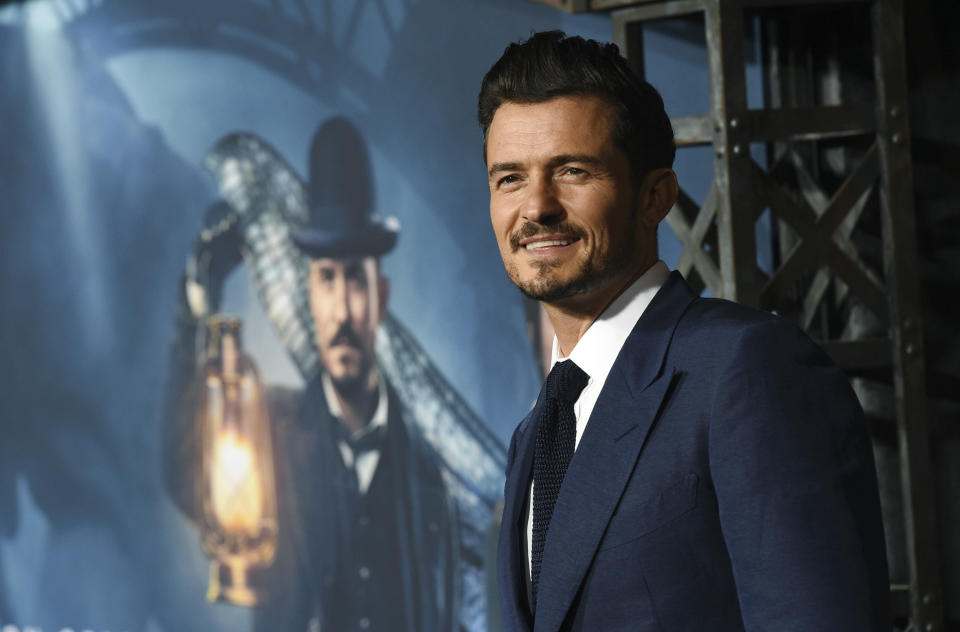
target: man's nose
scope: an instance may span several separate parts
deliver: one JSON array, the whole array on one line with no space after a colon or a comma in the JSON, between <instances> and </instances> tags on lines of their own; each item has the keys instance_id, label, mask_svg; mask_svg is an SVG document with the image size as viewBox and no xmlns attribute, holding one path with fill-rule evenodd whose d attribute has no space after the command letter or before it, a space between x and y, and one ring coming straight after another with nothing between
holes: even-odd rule
<instances>
[{"instance_id":1,"label":"man's nose","mask_svg":"<svg viewBox=\"0 0 960 632\"><path fill-rule=\"evenodd\" d=\"M521 211L522 217L529 221L539 223L548 223L552 218L556 218L563 214L564 210L558 198L554 183L547 177L532 177L528 183L526 190L526 194Z\"/></svg>"},{"instance_id":2,"label":"man's nose","mask_svg":"<svg viewBox=\"0 0 960 632\"><path fill-rule=\"evenodd\" d=\"M333 304L331 309L334 319L338 325L346 322L349 318L349 303L347 299L346 284L345 279L341 277L336 279L333 285L333 291L330 298Z\"/></svg>"}]
</instances>

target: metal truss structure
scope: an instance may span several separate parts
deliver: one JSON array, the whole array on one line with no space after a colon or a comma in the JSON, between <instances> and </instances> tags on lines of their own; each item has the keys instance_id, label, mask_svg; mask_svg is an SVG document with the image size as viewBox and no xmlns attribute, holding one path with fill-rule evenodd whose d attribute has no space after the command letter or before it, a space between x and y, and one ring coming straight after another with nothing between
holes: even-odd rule
<instances>
[{"instance_id":1,"label":"metal truss structure","mask_svg":"<svg viewBox=\"0 0 960 632\"><path fill-rule=\"evenodd\" d=\"M895 617L911 631L941 630L943 617L936 533L915 227L913 173L910 151L902 0L540 0L567 11L612 10L614 39L637 70L643 72L642 26L649 21L692 17L703 20L709 72L710 113L673 119L678 147L712 145L714 176L707 195L700 205L684 192L666 219L683 246L678 268L696 286L718 296L770 310L797 321L852 377L884 375L892 385L903 508L907 585L892 585ZM783 48L767 44L768 108L750 109L747 104L745 28L755 19L768 27L820 11L817 30L829 29L831 12L859 10L870 26L865 32L872 44L870 99L862 103L843 103L836 93L829 99L798 99ZM766 273L757 263L757 220L766 214L773 220L774 263ZM767 165L759 164L752 155L751 144L767 148ZM811 37L801 37L790 52L812 47Z\"/></svg>"}]
</instances>

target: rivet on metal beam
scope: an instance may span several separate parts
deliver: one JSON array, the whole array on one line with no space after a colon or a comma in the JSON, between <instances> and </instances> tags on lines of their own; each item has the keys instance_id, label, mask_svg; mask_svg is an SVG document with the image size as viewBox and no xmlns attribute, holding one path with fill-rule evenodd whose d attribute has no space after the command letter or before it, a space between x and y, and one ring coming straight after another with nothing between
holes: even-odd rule
<instances>
[{"instance_id":1,"label":"rivet on metal beam","mask_svg":"<svg viewBox=\"0 0 960 632\"><path fill-rule=\"evenodd\" d=\"M898 106L893 106L890 110L890 116L895 119L900 118L903 114L903 107L896 105Z\"/></svg>"},{"instance_id":2,"label":"rivet on metal beam","mask_svg":"<svg viewBox=\"0 0 960 632\"><path fill-rule=\"evenodd\" d=\"M730 128L735 129L739 127L739 119L735 117L730 120Z\"/></svg>"},{"instance_id":3,"label":"rivet on metal beam","mask_svg":"<svg viewBox=\"0 0 960 632\"><path fill-rule=\"evenodd\" d=\"M892 135L892 142L897 145L902 144L904 139L904 136L902 132L897 132Z\"/></svg>"},{"instance_id":4,"label":"rivet on metal beam","mask_svg":"<svg viewBox=\"0 0 960 632\"><path fill-rule=\"evenodd\" d=\"M742 146L739 144L735 144L732 148L732 153L736 156L740 156L743 152Z\"/></svg>"},{"instance_id":5,"label":"rivet on metal beam","mask_svg":"<svg viewBox=\"0 0 960 632\"><path fill-rule=\"evenodd\" d=\"M724 149L721 147L717 147L715 153L717 158L722 158L724 155Z\"/></svg>"},{"instance_id":6,"label":"rivet on metal beam","mask_svg":"<svg viewBox=\"0 0 960 632\"><path fill-rule=\"evenodd\" d=\"M935 624L932 622L928 622L925 627L926 632L933 632L936 628Z\"/></svg>"},{"instance_id":7,"label":"rivet on metal beam","mask_svg":"<svg viewBox=\"0 0 960 632\"><path fill-rule=\"evenodd\" d=\"M903 328L906 330L913 330L916 326L916 320L913 318L906 318L903 323ZM929 598L929 595L926 595L925 598Z\"/></svg>"},{"instance_id":8,"label":"rivet on metal beam","mask_svg":"<svg viewBox=\"0 0 960 632\"><path fill-rule=\"evenodd\" d=\"M928 593L924 594L922 600L924 605L929 605L932 601L932 595Z\"/></svg>"},{"instance_id":9,"label":"rivet on metal beam","mask_svg":"<svg viewBox=\"0 0 960 632\"><path fill-rule=\"evenodd\" d=\"M917 350L916 346L912 343L908 343L905 348L905 351L907 355L915 355L915 354Z\"/></svg>"}]
</instances>

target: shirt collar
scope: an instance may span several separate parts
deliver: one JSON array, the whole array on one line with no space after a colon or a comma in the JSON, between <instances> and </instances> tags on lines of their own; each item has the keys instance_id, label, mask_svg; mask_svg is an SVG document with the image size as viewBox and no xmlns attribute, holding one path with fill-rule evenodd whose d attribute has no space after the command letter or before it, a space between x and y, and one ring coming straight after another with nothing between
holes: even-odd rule
<instances>
[{"instance_id":1,"label":"shirt collar","mask_svg":"<svg viewBox=\"0 0 960 632\"><path fill-rule=\"evenodd\" d=\"M658 261L639 277L610 304L590 326L566 358L559 357L558 341L555 335L553 341L551 366L560 360L571 359L590 376L590 383L603 384L628 336L647 307L669 276L669 269L663 261Z\"/></svg>"},{"instance_id":2,"label":"shirt collar","mask_svg":"<svg viewBox=\"0 0 960 632\"><path fill-rule=\"evenodd\" d=\"M371 431L378 426L383 426L387 424L388 397L386 388L381 377L378 381L378 403L369 424L361 430L353 435L352 439L356 439ZM330 414L338 420L342 422L344 415L331 380L327 372L321 372L321 383Z\"/></svg>"}]
</instances>

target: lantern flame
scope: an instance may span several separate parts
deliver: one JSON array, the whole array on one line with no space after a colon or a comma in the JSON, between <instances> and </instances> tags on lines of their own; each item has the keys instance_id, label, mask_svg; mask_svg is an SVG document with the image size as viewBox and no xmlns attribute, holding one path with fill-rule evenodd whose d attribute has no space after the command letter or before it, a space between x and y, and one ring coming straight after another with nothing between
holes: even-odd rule
<instances>
[{"instance_id":1,"label":"lantern flame","mask_svg":"<svg viewBox=\"0 0 960 632\"><path fill-rule=\"evenodd\" d=\"M237 533L241 531L255 536L262 525L264 511L264 491L253 447L250 442L231 429L220 431L215 442L210 483L212 507L217 520L225 531Z\"/></svg>"}]
</instances>

